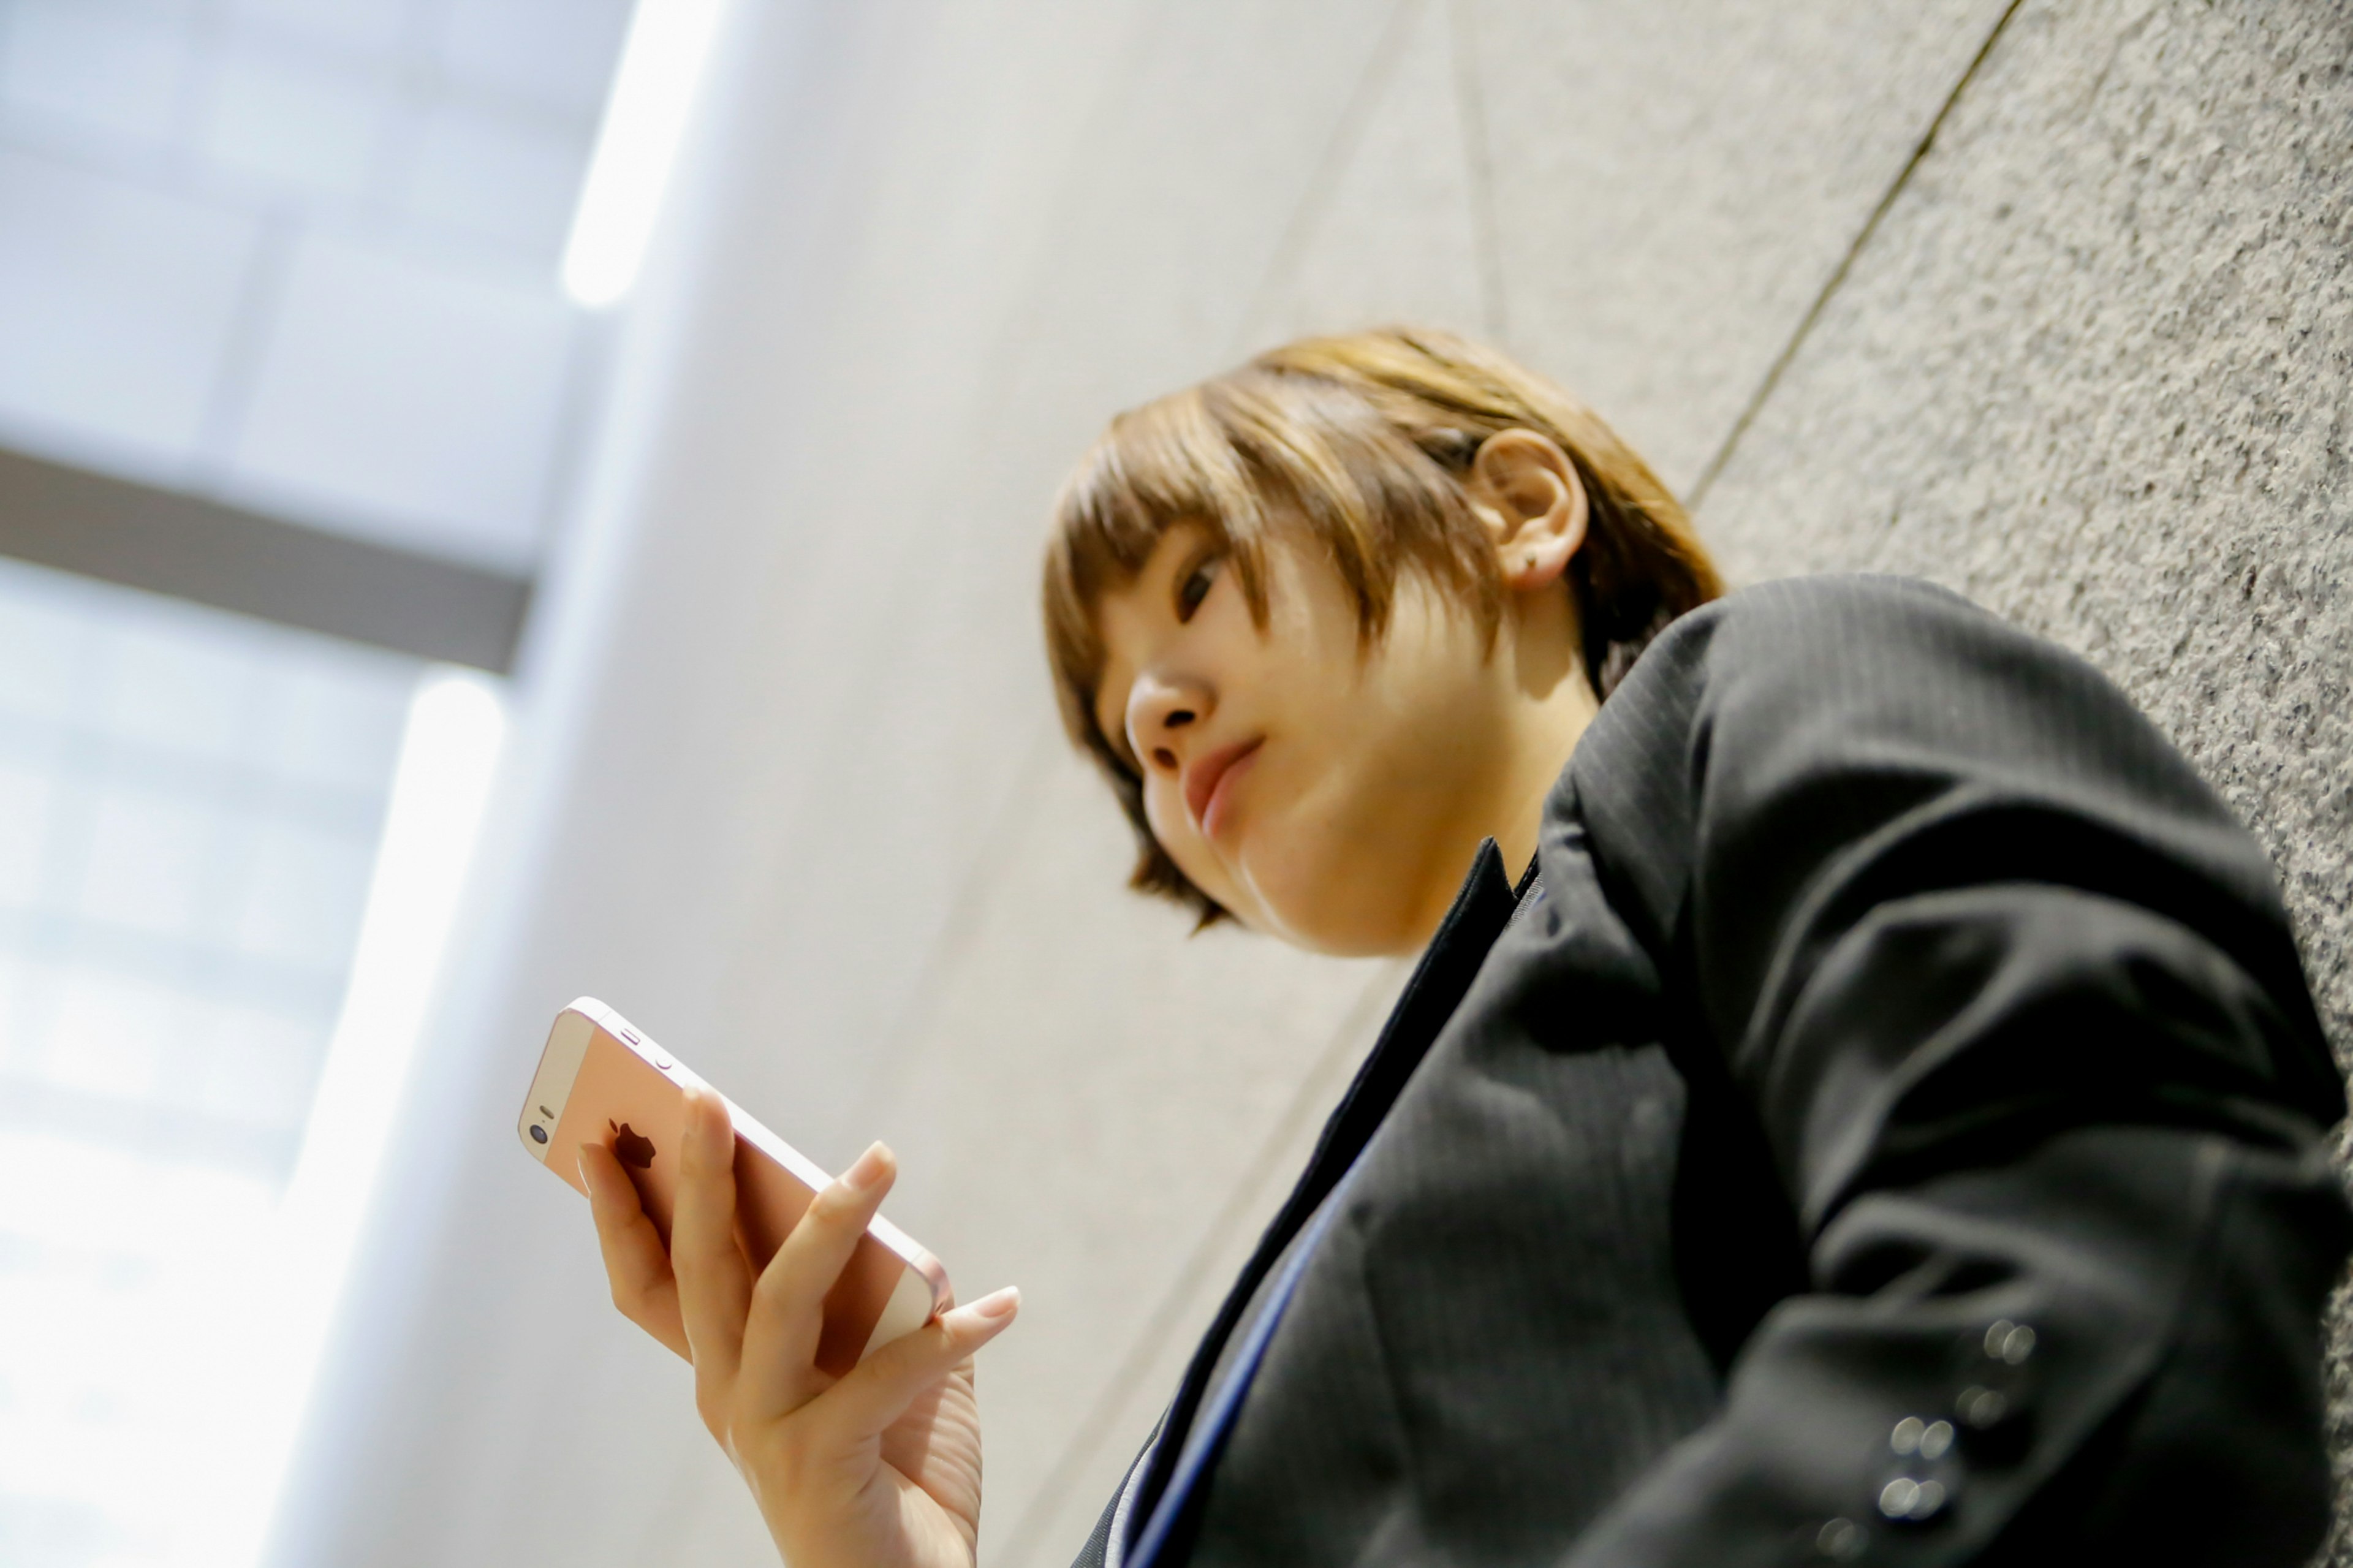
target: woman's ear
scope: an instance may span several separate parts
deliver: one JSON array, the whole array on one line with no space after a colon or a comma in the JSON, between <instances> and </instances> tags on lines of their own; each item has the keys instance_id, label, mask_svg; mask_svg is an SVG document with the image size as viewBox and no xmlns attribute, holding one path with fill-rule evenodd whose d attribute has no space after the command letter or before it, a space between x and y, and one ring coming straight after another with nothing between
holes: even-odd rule
<instances>
[{"instance_id":1,"label":"woman's ear","mask_svg":"<svg viewBox=\"0 0 2353 1568\"><path fill-rule=\"evenodd\" d=\"M1465 491L1496 550L1501 574L1508 589L1526 592L1556 582L1585 541L1588 510L1587 494L1573 463L1556 442L1538 432L1517 427L1497 433L1483 442L1473 459Z\"/></svg>"}]
</instances>

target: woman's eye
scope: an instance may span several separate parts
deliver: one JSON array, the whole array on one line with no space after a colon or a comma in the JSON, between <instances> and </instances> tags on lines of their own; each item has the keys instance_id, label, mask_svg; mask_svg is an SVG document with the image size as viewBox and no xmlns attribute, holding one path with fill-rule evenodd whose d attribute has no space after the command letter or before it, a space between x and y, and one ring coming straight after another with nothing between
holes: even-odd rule
<instances>
[{"instance_id":1,"label":"woman's eye","mask_svg":"<svg viewBox=\"0 0 2353 1568\"><path fill-rule=\"evenodd\" d=\"M1188 619L1208 593L1223 563L1221 557L1210 556L1195 564L1180 581L1177 598L1178 619Z\"/></svg>"}]
</instances>

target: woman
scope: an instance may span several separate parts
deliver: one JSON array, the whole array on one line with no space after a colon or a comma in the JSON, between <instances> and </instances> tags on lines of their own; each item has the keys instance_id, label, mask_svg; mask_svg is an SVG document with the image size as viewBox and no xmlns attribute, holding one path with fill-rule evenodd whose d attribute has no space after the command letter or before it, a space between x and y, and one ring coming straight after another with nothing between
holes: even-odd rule
<instances>
[{"instance_id":1,"label":"woman","mask_svg":"<svg viewBox=\"0 0 2353 1568\"><path fill-rule=\"evenodd\" d=\"M1665 488L1588 411L1507 360L1438 334L1393 331L1296 344L1117 420L1065 489L1045 570L1048 637L1068 728L1100 764L1138 833L1137 888L1323 952L1422 952L1412 982L1081 1559L1087 1563L2053 1562L2141 1552L2168 1563L2300 1564L2327 1521L2316 1321L2348 1234L2321 1138L2345 1105L2263 856L2180 758L2090 668L1933 587L1889 579L1799 579L1728 597ZM1009 1290L957 1310L831 1384L810 1365L819 1300L891 1183L888 1151L869 1149L755 1281L733 1246L724 1110L695 1104L672 1254L665 1256L617 1163L586 1155L604 1251L620 1309L695 1364L698 1401L793 1565L971 1563L979 1506L979 1432L968 1359L1018 1309Z\"/></svg>"}]
</instances>

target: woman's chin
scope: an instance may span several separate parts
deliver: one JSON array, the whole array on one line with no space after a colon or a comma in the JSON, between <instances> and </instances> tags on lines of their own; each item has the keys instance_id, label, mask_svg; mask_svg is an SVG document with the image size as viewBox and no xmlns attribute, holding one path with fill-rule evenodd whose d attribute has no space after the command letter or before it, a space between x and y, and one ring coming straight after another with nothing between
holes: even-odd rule
<instances>
[{"instance_id":1,"label":"woman's chin","mask_svg":"<svg viewBox=\"0 0 2353 1568\"><path fill-rule=\"evenodd\" d=\"M1319 889L1311 884L1314 896L1287 900L1271 898L1265 904L1261 927L1293 947L1334 957L1365 957L1395 954L1419 947L1409 929L1409 912L1394 906L1394 896L1335 900L1328 884Z\"/></svg>"},{"instance_id":2,"label":"woman's chin","mask_svg":"<svg viewBox=\"0 0 2353 1568\"><path fill-rule=\"evenodd\" d=\"M1411 952L1419 946L1411 929L1418 915L1401 879L1388 873L1383 858L1365 852L1364 841L1333 830L1312 811L1301 811L1297 822L1260 818L1240 822L1233 864L1244 900L1252 909L1242 922L1303 950L1333 956L1364 957Z\"/></svg>"}]
</instances>

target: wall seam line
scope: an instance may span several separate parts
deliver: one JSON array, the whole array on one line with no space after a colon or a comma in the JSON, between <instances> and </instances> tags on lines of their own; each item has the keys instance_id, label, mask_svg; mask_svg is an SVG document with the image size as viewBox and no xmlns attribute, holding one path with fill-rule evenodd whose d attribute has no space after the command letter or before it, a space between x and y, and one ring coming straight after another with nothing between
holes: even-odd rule
<instances>
[{"instance_id":1,"label":"wall seam line","mask_svg":"<svg viewBox=\"0 0 2353 1568\"><path fill-rule=\"evenodd\" d=\"M892 1082L909 1081L924 1062L929 1027L944 1001L947 983L981 939L989 893L999 885L1015 859L1022 813L1042 790L1064 742L1055 725L1040 721L1002 797L988 811L982 849L955 885L945 916L909 991L908 1000L881 1031L853 1101L859 1110L850 1126L877 1125L891 1114L902 1097Z\"/></svg>"},{"instance_id":2,"label":"wall seam line","mask_svg":"<svg viewBox=\"0 0 2353 1568\"><path fill-rule=\"evenodd\" d=\"M1248 353L1262 330L1265 313L1278 283L1294 267L1328 205L1334 190L1361 140L1374 107L1392 78L1415 20L1428 0L1397 0L1363 72L1339 112L1331 135L1240 317L1238 353Z\"/></svg>"},{"instance_id":3,"label":"wall seam line","mask_svg":"<svg viewBox=\"0 0 2353 1568\"><path fill-rule=\"evenodd\" d=\"M1947 121L2024 1L2010 0L1956 82L1903 166L1873 209L1743 408L1730 430L1683 501L1687 510L1696 512L1755 420L1776 390L1832 299L1839 293L1864 249L1933 147Z\"/></svg>"},{"instance_id":4,"label":"wall seam line","mask_svg":"<svg viewBox=\"0 0 2353 1568\"><path fill-rule=\"evenodd\" d=\"M1475 27L1463 0L1445 0L1453 68L1453 89L1472 215L1473 245L1477 261L1482 318L1486 334L1501 345L1508 337L1508 315L1494 190L1492 152L1482 99Z\"/></svg>"}]
</instances>

